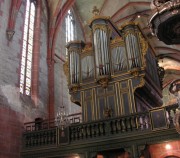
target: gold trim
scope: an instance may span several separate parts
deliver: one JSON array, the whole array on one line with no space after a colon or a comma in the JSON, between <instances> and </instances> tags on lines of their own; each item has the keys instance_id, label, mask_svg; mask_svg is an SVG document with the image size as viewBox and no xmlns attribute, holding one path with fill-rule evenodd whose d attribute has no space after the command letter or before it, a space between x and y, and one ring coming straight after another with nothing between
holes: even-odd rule
<instances>
[{"instance_id":1,"label":"gold trim","mask_svg":"<svg viewBox=\"0 0 180 158\"><path fill-rule=\"evenodd\" d=\"M111 49L117 47L125 47L125 44L122 38L118 37L116 37L116 38L110 41L110 47Z\"/></svg>"},{"instance_id":2,"label":"gold trim","mask_svg":"<svg viewBox=\"0 0 180 158\"><path fill-rule=\"evenodd\" d=\"M140 79L140 83L136 86L133 88L133 92L135 92L136 89L144 86L145 84L145 80L143 75Z\"/></svg>"},{"instance_id":3,"label":"gold trim","mask_svg":"<svg viewBox=\"0 0 180 158\"><path fill-rule=\"evenodd\" d=\"M81 47L85 45L86 44L82 41L78 40L73 40L75 41L69 41L66 45L66 46L64 47L69 48L71 44L81 44Z\"/></svg>"},{"instance_id":4,"label":"gold trim","mask_svg":"<svg viewBox=\"0 0 180 158\"><path fill-rule=\"evenodd\" d=\"M82 53L87 52L88 52L91 51L89 52L93 51L93 47L89 45L87 45L82 49Z\"/></svg>"},{"instance_id":5,"label":"gold trim","mask_svg":"<svg viewBox=\"0 0 180 158\"><path fill-rule=\"evenodd\" d=\"M68 52L70 55L73 51L74 52L78 54L80 54L82 50L82 48L80 47L71 47L69 49L68 47Z\"/></svg>"},{"instance_id":6,"label":"gold trim","mask_svg":"<svg viewBox=\"0 0 180 158\"><path fill-rule=\"evenodd\" d=\"M153 131L162 130L163 129L167 129L168 127L166 115L165 111L166 112L164 108L157 108L155 109L151 109L149 113L151 120L151 125L152 123L151 130ZM163 112L166 123L164 127L156 128L154 127L154 123L152 117L152 113L158 111L160 111L163 110Z\"/></svg>"},{"instance_id":7,"label":"gold trim","mask_svg":"<svg viewBox=\"0 0 180 158\"><path fill-rule=\"evenodd\" d=\"M74 93L78 93L77 92L80 88L79 84L71 84L69 87L70 92Z\"/></svg>"},{"instance_id":8,"label":"gold trim","mask_svg":"<svg viewBox=\"0 0 180 158\"><path fill-rule=\"evenodd\" d=\"M135 77L133 78L137 78L140 74L140 70L142 70L138 67L139 68L134 68L128 71L130 71L130 73Z\"/></svg>"},{"instance_id":9,"label":"gold trim","mask_svg":"<svg viewBox=\"0 0 180 158\"><path fill-rule=\"evenodd\" d=\"M129 77L124 78L120 80L113 81L109 81L109 85L110 84L123 81L125 80L135 78L133 76L129 76ZM86 90L86 89L99 87L102 85L95 85L95 84L93 81L93 86L86 88L81 89L83 88L80 89L82 90ZM80 86L83 87L88 87L86 85L88 84L84 84ZM142 77L143 75L143 78L145 74L143 73L144 74L140 74L139 77ZM118 77L120 77L119 75Z\"/></svg>"},{"instance_id":10,"label":"gold trim","mask_svg":"<svg viewBox=\"0 0 180 158\"><path fill-rule=\"evenodd\" d=\"M109 30L107 25L105 24L97 24L93 26L93 34L97 29L105 31L107 33L108 33L108 29Z\"/></svg>"},{"instance_id":11,"label":"gold trim","mask_svg":"<svg viewBox=\"0 0 180 158\"><path fill-rule=\"evenodd\" d=\"M141 32L138 33L138 34L140 46L142 54L141 57L142 55L142 67L144 67L145 68L147 64L146 65L146 60L145 56L147 52L148 47L148 43L144 37L143 37Z\"/></svg>"},{"instance_id":12,"label":"gold trim","mask_svg":"<svg viewBox=\"0 0 180 158\"><path fill-rule=\"evenodd\" d=\"M119 27L117 28L120 30L121 30L125 27L129 25L139 26L138 25L138 24L139 23L130 21L125 23Z\"/></svg>"},{"instance_id":13,"label":"gold trim","mask_svg":"<svg viewBox=\"0 0 180 158\"><path fill-rule=\"evenodd\" d=\"M94 21L99 19L100 20L109 20L110 18L110 16L105 16L98 15L94 16L89 22L88 21L90 28L93 22Z\"/></svg>"},{"instance_id":14,"label":"gold trim","mask_svg":"<svg viewBox=\"0 0 180 158\"><path fill-rule=\"evenodd\" d=\"M98 83L104 88L106 88L108 86L109 80L109 76L102 76L97 80L97 84Z\"/></svg>"}]
</instances>

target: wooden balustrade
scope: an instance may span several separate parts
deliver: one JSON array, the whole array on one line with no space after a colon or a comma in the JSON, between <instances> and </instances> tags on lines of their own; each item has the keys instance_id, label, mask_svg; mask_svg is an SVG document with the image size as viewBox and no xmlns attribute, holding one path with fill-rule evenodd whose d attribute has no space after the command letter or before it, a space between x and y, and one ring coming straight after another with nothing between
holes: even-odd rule
<instances>
[{"instance_id":1,"label":"wooden balustrade","mask_svg":"<svg viewBox=\"0 0 180 158\"><path fill-rule=\"evenodd\" d=\"M149 111L146 112L133 114L116 118L113 118L102 120L92 122L82 123L76 123L72 124L68 127L69 131L69 135L67 136L70 143L78 141L90 140L91 139L103 138L107 136L116 136L118 135L123 137L124 134L130 133L136 135L138 132L147 131L145 132L152 131L152 127L150 113ZM58 141L60 134L59 132L61 132L55 125L54 119L49 121L44 121L40 123L42 124L38 124L38 129L36 126L36 122L25 123L25 131L23 135L23 143L24 148L33 147L39 147L47 145L58 145L59 141ZM167 118L168 128L174 128L173 122L173 118L176 112L177 107L179 107L176 105L178 104L166 107L161 107L165 109Z\"/></svg>"},{"instance_id":2,"label":"wooden balustrade","mask_svg":"<svg viewBox=\"0 0 180 158\"><path fill-rule=\"evenodd\" d=\"M56 132L57 134L56 128L51 128L53 129L46 129L37 131L29 132L24 133L23 138L24 142L23 140L23 146L26 148L30 147L34 147L48 145L56 145L57 141L57 137Z\"/></svg>"}]
</instances>

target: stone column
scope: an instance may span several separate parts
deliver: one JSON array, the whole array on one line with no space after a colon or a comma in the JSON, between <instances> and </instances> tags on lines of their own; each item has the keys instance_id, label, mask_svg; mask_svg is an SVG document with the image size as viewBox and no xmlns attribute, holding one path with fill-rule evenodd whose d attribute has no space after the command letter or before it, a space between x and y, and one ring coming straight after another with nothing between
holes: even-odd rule
<instances>
[{"instance_id":1,"label":"stone column","mask_svg":"<svg viewBox=\"0 0 180 158\"><path fill-rule=\"evenodd\" d=\"M36 0L36 11L35 22L34 33L33 50L32 67L32 80L31 85L32 83L31 92L31 97L35 104L36 107L38 103L38 97L39 87L38 89L39 83L39 65L40 61L39 63L40 53L40 45L41 29L41 9L42 11L41 3L42 5L41 0Z\"/></svg>"}]
</instances>

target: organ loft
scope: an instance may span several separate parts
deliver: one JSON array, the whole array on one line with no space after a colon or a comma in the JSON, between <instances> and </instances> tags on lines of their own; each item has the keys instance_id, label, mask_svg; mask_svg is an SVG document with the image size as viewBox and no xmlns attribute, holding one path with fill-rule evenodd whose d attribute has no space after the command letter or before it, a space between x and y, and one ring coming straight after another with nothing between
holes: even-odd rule
<instances>
[{"instance_id":1,"label":"organ loft","mask_svg":"<svg viewBox=\"0 0 180 158\"><path fill-rule=\"evenodd\" d=\"M134 113L146 111L152 108L158 107L162 105L161 82L163 75L163 69L159 67L156 60L154 51L151 46L147 41L146 37L142 33L140 27L135 22L129 22L124 24L118 28L110 19L109 17L95 15L88 24L91 29L92 37L90 43L85 43L82 41L71 41L67 44L68 54L68 60L64 66L68 81L69 92L71 96L71 101L82 107L82 121L86 122L132 114Z\"/></svg>"}]
</instances>

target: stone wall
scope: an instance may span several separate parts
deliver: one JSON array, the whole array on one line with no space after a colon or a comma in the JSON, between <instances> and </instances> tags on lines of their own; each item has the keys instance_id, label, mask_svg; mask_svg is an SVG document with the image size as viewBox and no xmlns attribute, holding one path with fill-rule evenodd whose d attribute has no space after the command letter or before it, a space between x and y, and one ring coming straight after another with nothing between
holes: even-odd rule
<instances>
[{"instance_id":1,"label":"stone wall","mask_svg":"<svg viewBox=\"0 0 180 158\"><path fill-rule=\"evenodd\" d=\"M12 40L8 41L6 37L6 31L8 23L9 12L11 1L9 0L0 0L0 47L0 157L5 158L20 158L21 140L23 129L23 125L25 122L32 121L37 117L46 118L47 114L47 96L48 98L47 69L46 57L47 51L47 19L42 19L41 30L40 56L40 62L39 85L39 103L36 107L30 97L20 94L19 90L20 74L21 52L22 47L23 27L25 11L25 0L22 3L19 11L17 15L15 27L15 33Z\"/></svg>"}]
</instances>

